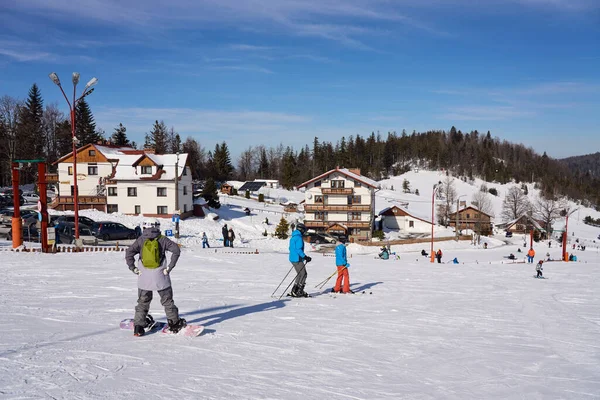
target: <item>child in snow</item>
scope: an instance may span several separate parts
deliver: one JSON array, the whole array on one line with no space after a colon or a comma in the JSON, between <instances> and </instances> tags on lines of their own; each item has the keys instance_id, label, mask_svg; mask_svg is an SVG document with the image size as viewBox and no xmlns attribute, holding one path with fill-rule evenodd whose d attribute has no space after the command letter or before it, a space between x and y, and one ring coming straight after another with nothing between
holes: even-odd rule
<instances>
[{"instance_id":1,"label":"child in snow","mask_svg":"<svg viewBox=\"0 0 600 400\"><path fill-rule=\"evenodd\" d=\"M338 275L334 289L331 291L334 293L340 293L340 292L353 294L354 293L350 288L348 267L349 269L350 265L347 260L347 256L346 247L347 244L344 238L340 238L339 243L335 249L336 263Z\"/></svg>"},{"instance_id":2,"label":"child in snow","mask_svg":"<svg viewBox=\"0 0 600 400\"><path fill-rule=\"evenodd\" d=\"M187 325L185 319L179 317L178 310L173 300L173 293L169 274L175 266L180 255L180 249L176 243L161 235L160 224L157 219L148 219L143 222L143 235L127 248L125 259L130 270L138 276L138 303L135 308L134 325L134 336L143 336L144 328L147 324L146 320L152 299L153 291L158 291L164 308L170 330L175 333ZM167 267L166 251L172 252L170 262ZM137 266L135 264L135 257L140 254Z\"/></svg>"},{"instance_id":3,"label":"child in snow","mask_svg":"<svg viewBox=\"0 0 600 400\"><path fill-rule=\"evenodd\" d=\"M235 238L235 236L234 232L231 227L228 232L228 241L229 247L233 248L233 242Z\"/></svg>"},{"instance_id":4,"label":"child in snow","mask_svg":"<svg viewBox=\"0 0 600 400\"><path fill-rule=\"evenodd\" d=\"M203 248L207 247L210 248L210 245L209 245L207 236L205 232L203 232L202 237L202 246Z\"/></svg>"},{"instance_id":5,"label":"child in snow","mask_svg":"<svg viewBox=\"0 0 600 400\"><path fill-rule=\"evenodd\" d=\"M539 260L539 261L536 267L537 274L536 278L542 278L543 276L542 272L543 268L542 266L543 262L543 260Z\"/></svg>"},{"instance_id":6,"label":"child in snow","mask_svg":"<svg viewBox=\"0 0 600 400\"><path fill-rule=\"evenodd\" d=\"M379 252L379 258L386 260L389 259L389 252L387 248L387 247L384 246L380 249L382 250L380 254Z\"/></svg>"},{"instance_id":7,"label":"child in snow","mask_svg":"<svg viewBox=\"0 0 600 400\"><path fill-rule=\"evenodd\" d=\"M296 228L292 233L289 245L289 260L292 264L297 274L294 285L290 294L291 297L310 297L304 290L307 275L306 268L306 263L310 262L312 259L304 253L304 242L302 238L306 231L306 226L302 223L298 223L295 228Z\"/></svg>"},{"instance_id":8,"label":"child in snow","mask_svg":"<svg viewBox=\"0 0 600 400\"><path fill-rule=\"evenodd\" d=\"M227 224L224 224L224 225L222 229L223 243L224 247L228 247L228 231Z\"/></svg>"},{"instance_id":9,"label":"child in snow","mask_svg":"<svg viewBox=\"0 0 600 400\"><path fill-rule=\"evenodd\" d=\"M441 249L438 249L437 254L436 252L436 256L438 263L441 263L442 256L442 252Z\"/></svg>"}]
</instances>

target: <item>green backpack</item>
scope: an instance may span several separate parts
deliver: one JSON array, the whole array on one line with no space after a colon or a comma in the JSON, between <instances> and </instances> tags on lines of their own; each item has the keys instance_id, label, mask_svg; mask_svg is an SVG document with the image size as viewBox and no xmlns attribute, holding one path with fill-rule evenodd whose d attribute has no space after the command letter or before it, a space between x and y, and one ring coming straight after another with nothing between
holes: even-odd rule
<instances>
[{"instance_id":1,"label":"green backpack","mask_svg":"<svg viewBox=\"0 0 600 400\"><path fill-rule=\"evenodd\" d=\"M161 236L160 235L154 239L147 239L145 240L142 248L141 257L142 264L147 268L152 269L158 268L160 266L161 262L160 246L158 240Z\"/></svg>"}]
</instances>

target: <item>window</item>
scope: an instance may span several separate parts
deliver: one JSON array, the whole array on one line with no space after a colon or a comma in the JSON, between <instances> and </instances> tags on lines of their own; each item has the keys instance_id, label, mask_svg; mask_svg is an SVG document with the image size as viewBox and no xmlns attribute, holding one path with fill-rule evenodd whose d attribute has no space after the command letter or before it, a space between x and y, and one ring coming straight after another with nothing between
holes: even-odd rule
<instances>
[{"instance_id":1,"label":"window","mask_svg":"<svg viewBox=\"0 0 600 400\"><path fill-rule=\"evenodd\" d=\"M319 195L316 195L315 198L314 202L317 203L323 203L323 196Z\"/></svg>"},{"instance_id":2,"label":"window","mask_svg":"<svg viewBox=\"0 0 600 400\"><path fill-rule=\"evenodd\" d=\"M167 214L167 206L157 206L157 214Z\"/></svg>"},{"instance_id":3,"label":"window","mask_svg":"<svg viewBox=\"0 0 600 400\"><path fill-rule=\"evenodd\" d=\"M361 202L361 196L347 196L347 204L349 205L356 204L360 204Z\"/></svg>"},{"instance_id":4,"label":"window","mask_svg":"<svg viewBox=\"0 0 600 400\"><path fill-rule=\"evenodd\" d=\"M152 166L142 166L141 169L141 174L145 174L150 175L152 174Z\"/></svg>"},{"instance_id":5,"label":"window","mask_svg":"<svg viewBox=\"0 0 600 400\"><path fill-rule=\"evenodd\" d=\"M128 187L127 189L128 197L137 197L137 187Z\"/></svg>"},{"instance_id":6,"label":"window","mask_svg":"<svg viewBox=\"0 0 600 400\"><path fill-rule=\"evenodd\" d=\"M68 175L73 175L73 168L74 167L70 166L68 168Z\"/></svg>"},{"instance_id":7,"label":"window","mask_svg":"<svg viewBox=\"0 0 600 400\"><path fill-rule=\"evenodd\" d=\"M107 213L113 213L118 212L118 205L116 204L107 204Z\"/></svg>"},{"instance_id":8,"label":"window","mask_svg":"<svg viewBox=\"0 0 600 400\"><path fill-rule=\"evenodd\" d=\"M319 180L320 181L316 181L314 184L315 187L320 187L321 185L321 181Z\"/></svg>"},{"instance_id":9,"label":"window","mask_svg":"<svg viewBox=\"0 0 600 400\"><path fill-rule=\"evenodd\" d=\"M135 205L135 209L134 213L137 215L141 214L141 206L139 205Z\"/></svg>"},{"instance_id":10,"label":"window","mask_svg":"<svg viewBox=\"0 0 600 400\"><path fill-rule=\"evenodd\" d=\"M117 196L117 187L108 187L108 196Z\"/></svg>"},{"instance_id":11,"label":"window","mask_svg":"<svg viewBox=\"0 0 600 400\"><path fill-rule=\"evenodd\" d=\"M331 183L331 188L344 188L345 186L345 181L343 180L332 180Z\"/></svg>"},{"instance_id":12,"label":"window","mask_svg":"<svg viewBox=\"0 0 600 400\"><path fill-rule=\"evenodd\" d=\"M88 165L88 175L98 175L98 167L95 165Z\"/></svg>"},{"instance_id":13,"label":"window","mask_svg":"<svg viewBox=\"0 0 600 400\"><path fill-rule=\"evenodd\" d=\"M348 221L360 221L361 219L361 213L359 212L349 212L348 215Z\"/></svg>"},{"instance_id":14,"label":"window","mask_svg":"<svg viewBox=\"0 0 600 400\"><path fill-rule=\"evenodd\" d=\"M361 182L357 181L354 181L354 187L361 187Z\"/></svg>"},{"instance_id":15,"label":"window","mask_svg":"<svg viewBox=\"0 0 600 400\"><path fill-rule=\"evenodd\" d=\"M315 220L321 220L326 221L328 217L328 212L315 212L314 216Z\"/></svg>"},{"instance_id":16,"label":"window","mask_svg":"<svg viewBox=\"0 0 600 400\"><path fill-rule=\"evenodd\" d=\"M71 188L70 193L71 191L71 196L74 196L74 186L72 185L69 187ZM78 195L79 193L79 185L78 187Z\"/></svg>"},{"instance_id":17,"label":"window","mask_svg":"<svg viewBox=\"0 0 600 400\"><path fill-rule=\"evenodd\" d=\"M187 186L184 186L183 189L183 195L187 195Z\"/></svg>"},{"instance_id":18,"label":"window","mask_svg":"<svg viewBox=\"0 0 600 400\"><path fill-rule=\"evenodd\" d=\"M359 235L361 234L361 230L358 228L352 228L351 231L351 235Z\"/></svg>"},{"instance_id":19,"label":"window","mask_svg":"<svg viewBox=\"0 0 600 400\"><path fill-rule=\"evenodd\" d=\"M409 221L409 228L414 228L414 221Z\"/></svg>"},{"instance_id":20,"label":"window","mask_svg":"<svg viewBox=\"0 0 600 400\"><path fill-rule=\"evenodd\" d=\"M480 216L479 212L478 214L477 212L474 216L475 218L479 218Z\"/></svg>"},{"instance_id":21,"label":"window","mask_svg":"<svg viewBox=\"0 0 600 400\"><path fill-rule=\"evenodd\" d=\"M467 213L466 216L467 220L468 219L470 218L470 214Z\"/></svg>"},{"instance_id":22,"label":"window","mask_svg":"<svg viewBox=\"0 0 600 400\"><path fill-rule=\"evenodd\" d=\"M164 187L158 187L157 190L157 197L166 197L167 195L167 189Z\"/></svg>"},{"instance_id":23,"label":"window","mask_svg":"<svg viewBox=\"0 0 600 400\"><path fill-rule=\"evenodd\" d=\"M89 150L88 152L88 156L93 157L97 156L96 155L96 151L94 150Z\"/></svg>"}]
</instances>

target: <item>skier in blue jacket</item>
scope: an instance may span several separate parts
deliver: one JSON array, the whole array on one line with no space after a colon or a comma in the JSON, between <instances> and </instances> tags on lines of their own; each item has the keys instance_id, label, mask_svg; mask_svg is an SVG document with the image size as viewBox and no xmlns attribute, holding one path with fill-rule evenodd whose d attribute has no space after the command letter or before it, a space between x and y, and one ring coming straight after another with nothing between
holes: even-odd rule
<instances>
[{"instance_id":1,"label":"skier in blue jacket","mask_svg":"<svg viewBox=\"0 0 600 400\"><path fill-rule=\"evenodd\" d=\"M338 275L335 286L332 292L336 293L340 293L340 292L353 294L354 293L350 288L349 277L349 273L348 269L350 266L347 259L346 242L344 238L340 238L340 242L335 249L336 263Z\"/></svg>"},{"instance_id":2,"label":"skier in blue jacket","mask_svg":"<svg viewBox=\"0 0 600 400\"><path fill-rule=\"evenodd\" d=\"M289 259L297 273L295 283L290 294L291 297L308 297L308 294L304 290L307 275L306 268L306 263L310 262L311 258L304 253L304 242L302 238L306 231L305 225L301 223L297 223L296 228L292 233L289 245Z\"/></svg>"}]
</instances>

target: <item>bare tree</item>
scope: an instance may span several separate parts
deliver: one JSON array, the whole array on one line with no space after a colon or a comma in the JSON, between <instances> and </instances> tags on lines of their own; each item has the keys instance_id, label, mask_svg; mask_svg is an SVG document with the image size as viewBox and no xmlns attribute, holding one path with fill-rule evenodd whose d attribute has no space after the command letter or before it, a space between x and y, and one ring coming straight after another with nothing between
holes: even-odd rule
<instances>
[{"instance_id":1,"label":"bare tree","mask_svg":"<svg viewBox=\"0 0 600 400\"><path fill-rule=\"evenodd\" d=\"M0 139L0 156L1 162L0 171L2 171L2 175L0 179L4 185L11 180L10 174L11 168L11 162L15 159L16 151L16 141L19 122L20 110L22 106L21 102L9 96L4 96L0 98L0 121L2 137Z\"/></svg>"},{"instance_id":2,"label":"bare tree","mask_svg":"<svg viewBox=\"0 0 600 400\"><path fill-rule=\"evenodd\" d=\"M543 221L545 225L545 229L547 230L548 238L550 238L552 234L552 225L561 215L561 211L565 210L568 206L566 201L562 199L551 198L547 199L543 197L538 197L535 202L533 207L536 217Z\"/></svg>"},{"instance_id":3,"label":"bare tree","mask_svg":"<svg viewBox=\"0 0 600 400\"><path fill-rule=\"evenodd\" d=\"M484 213L493 217L493 205L488 193L482 191L478 191L473 195L472 202L480 212L476 216L476 222L475 231L480 234L484 235L489 234L491 229L489 224L485 220L483 213Z\"/></svg>"},{"instance_id":4,"label":"bare tree","mask_svg":"<svg viewBox=\"0 0 600 400\"><path fill-rule=\"evenodd\" d=\"M258 154L251 146L248 149L242 152L238 161L238 172L240 180L244 181L253 179L255 177L256 165L256 157L254 156Z\"/></svg>"},{"instance_id":5,"label":"bare tree","mask_svg":"<svg viewBox=\"0 0 600 400\"><path fill-rule=\"evenodd\" d=\"M515 187L510 188L508 192L507 192L503 201L502 211L501 215L504 221L510 221L521 217L522 216L527 214L531 207L529 203L528 199L521 189L515 186Z\"/></svg>"},{"instance_id":6,"label":"bare tree","mask_svg":"<svg viewBox=\"0 0 600 400\"><path fill-rule=\"evenodd\" d=\"M42 127L45 133L46 142L44 148L44 152L48 161L54 161L63 155L60 151L59 145L61 142L61 132L64 126L66 119L65 114L59 110L57 103L52 103L54 104L47 105L44 111L42 122Z\"/></svg>"},{"instance_id":7,"label":"bare tree","mask_svg":"<svg viewBox=\"0 0 600 400\"><path fill-rule=\"evenodd\" d=\"M444 225L448 228L449 221L449 217L457 195L454 185L454 179L447 175L441 187L441 191L445 198L445 221Z\"/></svg>"}]
</instances>

